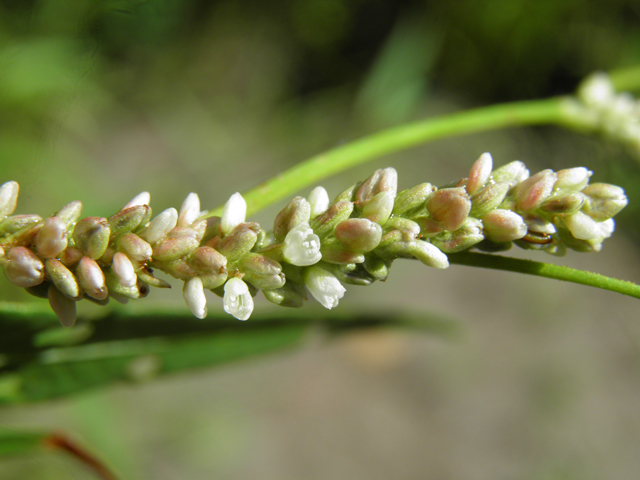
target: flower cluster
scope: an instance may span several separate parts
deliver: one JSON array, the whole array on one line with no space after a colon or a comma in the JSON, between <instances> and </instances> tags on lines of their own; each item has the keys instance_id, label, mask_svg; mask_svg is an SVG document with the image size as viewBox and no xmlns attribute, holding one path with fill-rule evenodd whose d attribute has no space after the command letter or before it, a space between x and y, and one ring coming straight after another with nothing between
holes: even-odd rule
<instances>
[{"instance_id":1,"label":"flower cluster","mask_svg":"<svg viewBox=\"0 0 640 480\"><path fill-rule=\"evenodd\" d=\"M425 183L397 192L397 172L392 168L382 169L339 194L331 203L325 189L317 186L307 198L295 197L277 216L269 234L256 223L246 221L246 204L239 192L232 195L218 218L201 211L198 195L190 193L178 211L171 207L152 219L149 194L144 191L111 217L81 217L82 203L73 201L45 220L37 215L14 215L19 190L17 182L8 182L0 187L0 261L10 282L37 296L46 298L64 326L74 325L76 314L76 302L84 298L104 305L110 298L122 302L146 296L150 287L169 288L169 283L153 274L158 269L184 282L183 293L187 306L198 319L207 316L206 289L222 297L224 310L240 320L248 319L254 308L253 298L260 290L270 302L287 307L301 307L307 291L326 308L336 307L346 291L343 284L367 285L387 278L391 264L396 258L414 258L429 266L441 269L449 267L447 255L474 247L488 252L508 249L513 244L562 256L568 248L584 252L600 250L602 242L614 232L613 217L628 203L622 188L606 184L589 184L591 172L581 167L559 171L545 170L530 176L525 164L517 160L494 170L491 156L485 152L473 165L468 176L452 186L441 188Z\"/></svg>"}]
</instances>

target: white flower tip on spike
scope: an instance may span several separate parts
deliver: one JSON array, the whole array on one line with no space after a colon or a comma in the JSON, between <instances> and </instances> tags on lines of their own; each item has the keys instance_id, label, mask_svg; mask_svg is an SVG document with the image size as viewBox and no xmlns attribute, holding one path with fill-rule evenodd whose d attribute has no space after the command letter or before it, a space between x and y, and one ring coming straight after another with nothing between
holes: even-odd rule
<instances>
[{"instance_id":1,"label":"white flower tip on spike","mask_svg":"<svg viewBox=\"0 0 640 480\"><path fill-rule=\"evenodd\" d=\"M197 194L192 192L188 194L183 203L181 207L178 219L178 225L181 227L188 227L197 219L200 214L200 202L199 198Z\"/></svg>"},{"instance_id":2,"label":"white flower tip on spike","mask_svg":"<svg viewBox=\"0 0 640 480\"><path fill-rule=\"evenodd\" d=\"M224 286L223 307L225 311L239 320L247 320L250 316L254 307L253 299L251 296L247 286L244 281L236 277L233 277L226 282Z\"/></svg>"},{"instance_id":3,"label":"white flower tip on spike","mask_svg":"<svg viewBox=\"0 0 640 480\"><path fill-rule=\"evenodd\" d=\"M607 74L600 72L589 76L580 86L578 90L578 97L586 104L592 106L602 106L612 102L615 96L615 90L612 82Z\"/></svg>"},{"instance_id":4,"label":"white flower tip on spike","mask_svg":"<svg viewBox=\"0 0 640 480\"><path fill-rule=\"evenodd\" d=\"M123 285L130 288L136 285L137 279L132 262L130 260L123 252L118 252L113 256L112 267L114 272L122 284Z\"/></svg>"},{"instance_id":5,"label":"white flower tip on spike","mask_svg":"<svg viewBox=\"0 0 640 480\"><path fill-rule=\"evenodd\" d=\"M317 263L322 257L320 250L321 245L319 237L314 232L306 222L298 225L288 232L285 238L285 245L283 253L285 260L293 265L300 266L308 266Z\"/></svg>"},{"instance_id":6,"label":"white flower tip on spike","mask_svg":"<svg viewBox=\"0 0 640 480\"><path fill-rule=\"evenodd\" d=\"M178 217L178 211L172 207L163 211L152 220L144 231L140 233L140 236L144 238L148 243L153 245L159 241L170 231L177 225Z\"/></svg>"},{"instance_id":7,"label":"white flower tip on spike","mask_svg":"<svg viewBox=\"0 0 640 480\"><path fill-rule=\"evenodd\" d=\"M227 234L233 230L236 226L245 221L247 207L246 202L240 193L236 192L229 199L224 206L221 219L221 229L224 234Z\"/></svg>"},{"instance_id":8,"label":"white flower tip on spike","mask_svg":"<svg viewBox=\"0 0 640 480\"><path fill-rule=\"evenodd\" d=\"M329 208L330 202L327 190L323 186L318 186L310 192L308 201L309 201L311 209L311 213L310 218L312 219L325 212Z\"/></svg>"},{"instance_id":9,"label":"white flower tip on spike","mask_svg":"<svg viewBox=\"0 0 640 480\"><path fill-rule=\"evenodd\" d=\"M194 277L184 283L183 294L185 301L189 309L193 314L195 316L200 319L204 319L207 315L206 299L202 281L200 277Z\"/></svg>"},{"instance_id":10,"label":"white flower tip on spike","mask_svg":"<svg viewBox=\"0 0 640 480\"><path fill-rule=\"evenodd\" d=\"M136 206L145 205L150 205L150 193L145 191L137 195L129 202L122 208L122 210Z\"/></svg>"},{"instance_id":11,"label":"white flower tip on spike","mask_svg":"<svg viewBox=\"0 0 640 480\"><path fill-rule=\"evenodd\" d=\"M17 200L19 192L19 186L17 182L13 181L10 181L5 183L0 186L0 216L5 216L10 215L14 212L17 205Z\"/></svg>"},{"instance_id":12,"label":"white flower tip on spike","mask_svg":"<svg viewBox=\"0 0 640 480\"><path fill-rule=\"evenodd\" d=\"M304 281L306 286L314 298L326 308L329 309L336 307L346 291L338 279L334 275L320 267L313 266L306 269L304 275Z\"/></svg>"}]
</instances>

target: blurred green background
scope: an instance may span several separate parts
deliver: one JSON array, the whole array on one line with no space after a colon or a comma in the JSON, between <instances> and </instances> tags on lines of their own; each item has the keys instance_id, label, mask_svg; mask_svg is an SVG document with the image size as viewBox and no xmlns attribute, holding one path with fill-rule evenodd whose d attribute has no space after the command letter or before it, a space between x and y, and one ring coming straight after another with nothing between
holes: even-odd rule
<instances>
[{"instance_id":1,"label":"blurred green background","mask_svg":"<svg viewBox=\"0 0 640 480\"><path fill-rule=\"evenodd\" d=\"M86 216L109 216L142 190L150 190L154 212L175 206L192 190L198 193L207 209L316 153L397 124L493 103L570 93L587 73L637 64L640 58L640 6L633 0L474 0L401 2L386 0L195 1L177 0L1 0L0 5L0 181L17 180L21 185L18 213L49 214L71 200L82 199ZM640 469L640 330L637 300L548 280L454 266L442 273L413 262L397 262L388 281L365 289L351 286L339 307L348 312L408 311L445 317L461 333L453 339L380 330L327 342L319 331L300 351L162 379L145 385L124 385L62 401L0 410L0 424L16 428L56 428L71 432L107 458L126 479L514 479L549 480L634 478ZM502 131L443 141L377 160L324 182L331 196L384 165L398 168L401 189L426 180L439 185L463 176L481 152L491 151L497 166L519 158L533 169L585 166L595 171L594 180L619 184L627 190L631 204L618 218L618 232L598 255L572 253L561 259L517 251L514 255L570 265L638 282L640 185L638 159L622 147L550 127ZM45 453L37 457L0 459L0 479L94 479L72 460ZM130 308L144 309L148 304L182 308L179 287L168 296L155 291ZM0 300L34 301L1 278ZM256 216L268 226L284 202ZM257 303L255 315L272 307L263 299ZM319 311L310 301L307 312Z\"/></svg>"}]
</instances>

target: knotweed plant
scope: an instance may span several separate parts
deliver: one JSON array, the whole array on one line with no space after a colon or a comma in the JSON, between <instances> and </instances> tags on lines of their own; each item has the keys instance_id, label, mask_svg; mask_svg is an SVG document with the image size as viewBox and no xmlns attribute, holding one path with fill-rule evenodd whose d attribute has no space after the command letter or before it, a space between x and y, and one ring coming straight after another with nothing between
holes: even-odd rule
<instances>
[{"instance_id":1,"label":"knotweed plant","mask_svg":"<svg viewBox=\"0 0 640 480\"><path fill-rule=\"evenodd\" d=\"M76 319L76 302L85 299L104 305L112 298L120 303L146 296L151 287L170 288L170 283L155 275L161 271L183 282L183 295L189 310L198 318L207 317L206 289L222 297L224 311L240 320L247 320L253 312L255 295L260 291L268 301L284 307L302 307L308 292L327 309L335 308L346 291L344 284L367 285L387 278L394 259L410 257L438 270L449 267L448 254L474 249L493 252L509 249L513 245L561 256L569 249L584 252L597 252L614 230L614 216L628 204L622 188L604 183L589 183L592 173L583 166L559 171L545 170L531 175L523 162L515 161L494 169L491 155L484 152L472 166L467 177L441 189L427 182L398 192L398 180L395 168L381 169L337 195L332 201L324 188L316 186L306 198L296 196L276 217L271 230L246 220L247 204L240 193L232 194L219 217L201 211L199 197L194 193L188 194L179 211L171 207L153 218L149 192L141 193L110 217L82 217L82 202L71 202L46 219L34 214L15 215L19 188L15 181L0 186L0 261L10 282L34 295L46 298L64 326L72 326Z\"/></svg>"}]
</instances>

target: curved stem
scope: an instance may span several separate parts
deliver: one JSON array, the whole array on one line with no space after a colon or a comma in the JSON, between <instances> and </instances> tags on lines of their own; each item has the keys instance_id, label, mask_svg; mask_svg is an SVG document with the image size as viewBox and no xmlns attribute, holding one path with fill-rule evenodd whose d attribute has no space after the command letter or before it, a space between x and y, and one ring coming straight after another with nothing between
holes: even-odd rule
<instances>
[{"instance_id":1,"label":"curved stem","mask_svg":"<svg viewBox=\"0 0 640 480\"><path fill-rule=\"evenodd\" d=\"M501 256L500 255L464 252L449 255L449 263L523 273L585 285L608 290L640 299L640 286L632 282L617 279L594 273L563 266Z\"/></svg>"},{"instance_id":2,"label":"curved stem","mask_svg":"<svg viewBox=\"0 0 640 480\"><path fill-rule=\"evenodd\" d=\"M550 99L518 102L489 106L407 124L377 133L317 155L290 168L243 194L247 204L247 215L253 214L265 207L329 176L388 153L395 152L442 138L515 126L550 124L563 122L563 112L562 108L564 96ZM221 215L222 206L208 212L202 218Z\"/></svg>"}]
</instances>

